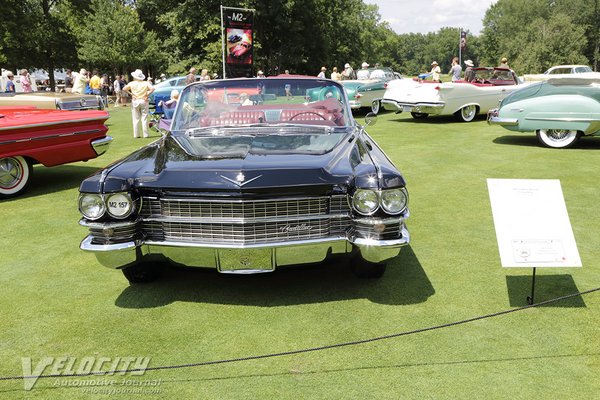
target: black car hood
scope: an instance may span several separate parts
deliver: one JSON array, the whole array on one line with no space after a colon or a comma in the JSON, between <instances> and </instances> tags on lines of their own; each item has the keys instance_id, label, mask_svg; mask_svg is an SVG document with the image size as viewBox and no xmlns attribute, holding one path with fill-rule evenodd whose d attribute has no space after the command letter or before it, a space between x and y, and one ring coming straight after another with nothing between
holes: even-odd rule
<instances>
[{"instance_id":1,"label":"black car hood","mask_svg":"<svg viewBox=\"0 0 600 400\"><path fill-rule=\"evenodd\" d=\"M240 154L229 157L204 158L191 155L183 149L174 138L167 136L154 144L144 148L106 170L103 176L98 176L98 183L103 185L102 192L124 191L135 188L141 191L182 192L224 192L253 193L276 190L291 193L300 192L299 187L303 187L302 193L306 193L307 185L315 190L328 192L335 188L345 187L349 184L355 169L374 168L370 162L361 168L357 165L351 165L347 153L354 147L346 139L331 151L321 154Z\"/></svg>"}]
</instances>

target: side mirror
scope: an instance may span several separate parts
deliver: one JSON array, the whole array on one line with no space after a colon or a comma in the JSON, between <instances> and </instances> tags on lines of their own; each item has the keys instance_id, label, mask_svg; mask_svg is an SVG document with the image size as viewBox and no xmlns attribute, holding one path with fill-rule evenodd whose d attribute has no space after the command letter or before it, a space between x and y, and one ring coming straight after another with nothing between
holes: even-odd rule
<instances>
[{"instance_id":1,"label":"side mirror","mask_svg":"<svg viewBox=\"0 0 600 400\"><path fill-rule=\"evenodd\" d=\"M365 125L368 126L372 126L376 124L377 120L377 116L375 113L371 112L369 112L365 117Z\"/></svg>"}]
</instances>

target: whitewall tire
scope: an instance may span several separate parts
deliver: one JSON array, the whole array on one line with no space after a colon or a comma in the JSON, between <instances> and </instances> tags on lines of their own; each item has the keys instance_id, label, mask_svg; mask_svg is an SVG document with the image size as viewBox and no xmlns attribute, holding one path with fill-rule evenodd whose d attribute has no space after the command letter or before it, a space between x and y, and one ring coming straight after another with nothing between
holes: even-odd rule
<instances>
[{"instance_id":1,"label":"whitewall tire","mask_svg":"<svg viewBox=\"0 0 600 400\"><path fill-rule=\"evenodd\" d=\"M371 105L371 111L376 115L380 112L381 106L381 102L379 101L373 101Z\"/></svg>"},{"instance_id":2,"label":"whitewall tire","mask_svg":"<svg viewBox=\"0 0 600 400\"><path fill-rule=\"evenodd\" d=\"M5 198L19 195L26 190L33 172L30 163L24 157L18 156L1 158L0 159L0 198Z\"/></svg>"},{"instance_id":3,"label":"whitewall tire","mask_svg":"<svg viewBox=\"0 0 600 400\"><path fill-rule=\"evenodd\" d=\"M473 120L477 114L479 108L475 105L469 105L464 107L457 112L457 116L461 122L469 122L473 121Z\"/></svg>"},{"instance_id":4,"label":"whitewall tire","mask_svg":"<svg viewBox=\"0 0 600 400\"><path fill-rule=\"evenodd\" d=\"M573 130L547 129L541 129L536 131L537 138L544 146L552 148L567 148L573 146L578 140L581 135L579 131Z\"/></svg>"}]
</instances>

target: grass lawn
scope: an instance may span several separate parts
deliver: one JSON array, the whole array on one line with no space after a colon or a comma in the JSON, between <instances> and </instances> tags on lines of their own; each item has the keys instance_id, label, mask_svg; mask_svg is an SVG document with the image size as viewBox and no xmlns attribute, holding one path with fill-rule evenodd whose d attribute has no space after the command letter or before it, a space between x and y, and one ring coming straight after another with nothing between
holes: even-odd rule
<instances>
[{"instance_id":1,"label":"grass lawn","mask_svg":"<svg viewBox=\"0 0 600 400\"><path fill-rule=\"evenodd\" d=\"M33 183L27 195L0 203L0 305L0 376L22 375L21 357L31 357L34 367L42 357L151 357L150 366L182 364L299 349L373 337L437 325L525 305L530 283L531 269L501 269L487 188L486 178L548 178L560 180L584 268L538 269L537 302L600 286L600 213L593 212L600 190L594 167L600 165L600 139L583 139L575 149L556 150L539 147L533 134L514 134L499 127L489 127L483 118L467 124L441 117L416 122L407 115L383 114L369 132L406 176L410 197L412 243L388 267L385 277L376 281L356 279L345 264L282 270L261 276L227 276L208 270L168 270L159 282L143 286L129 286L122 273L99 266L94 256L80 251L78 247L87 230L78 225L77 199L79 182L86 176L154 139L132 139L130 108L111 109L110 133L115 139L107 155L91 161L50 168L35 166ZM359 399L431 398L436 399L580 399L596 397L600 391L600 292L558 303L455 327L362 345L276 358L183 369L146 372L144 376L113 376L118 382L141 383L159 379L158 386L136 393L107 395L91 394L80 387L65 384L101 378L39 379L32 391L25 391L22 380L0 382L0 398L68 399L97 398L300 399L304 398Z\"/></svg>"}]
</instances>

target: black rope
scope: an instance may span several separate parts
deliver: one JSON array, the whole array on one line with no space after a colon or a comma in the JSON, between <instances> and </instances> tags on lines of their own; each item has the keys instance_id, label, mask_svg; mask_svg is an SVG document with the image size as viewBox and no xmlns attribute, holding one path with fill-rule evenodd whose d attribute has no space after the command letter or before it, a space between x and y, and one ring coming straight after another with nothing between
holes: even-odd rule
<instances>
[{"instance_id":1,"label":"black rope","mask_svg":"<svg viewBox=\"0 0 600 400\"><path fill-rule=\"evenodd\" d=\"M93 371L84 373L62 374L31 376L12 376L0 377L0 381L24 379L61 378L93 376L120 373L141 372L157 370L163 370L187 368L254 360L284 356L319 351L330 349L363 344L420 333L461 325L481 320L504 315L536 307L547 305L571 298L589 294L600 290L600 287L576 293L575 293L529 305L475 317L459 321L423 328L365 339L322 346L281 352L250 356L219 360L173 365L151 367L145 368L129 369L110 371Z\"/></svg>"}]
</instances>

